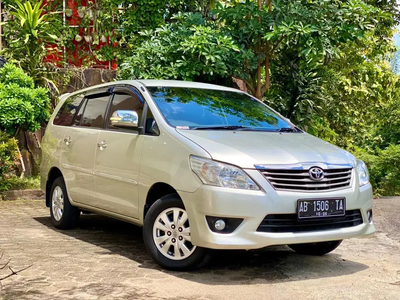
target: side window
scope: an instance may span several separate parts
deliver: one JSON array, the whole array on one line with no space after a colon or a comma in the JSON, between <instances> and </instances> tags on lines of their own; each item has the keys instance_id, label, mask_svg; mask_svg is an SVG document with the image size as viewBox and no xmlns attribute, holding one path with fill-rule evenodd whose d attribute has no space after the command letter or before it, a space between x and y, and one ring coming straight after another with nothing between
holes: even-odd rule
<instances>
[{"instance_id":1,"label":"side window","mask_svg":"<svg viewBox=\"0 0 400 300\"><path fill-rule=\"evenodd\" d=\"M127 110L136 111L138 114L139 120L139 124L141 124L144 104L142 98L137 94L115 93L114 93L109 116L112 116L115 111L120 110ZM112 129L118 129L118 128L111 125L110 120L107 120L109 128Z\"/></svg>"},{"instance_id":2,"label":"side window","mask_svg":"<svg viewBox=\"0 0 400 300\"><path fill-rule=\"evenodd\" d=\"M71 126L73 118L79 107L82 101L83 97L82 95L77 95L67 98L61 107L53 121L54 126L55 125L64 126Z\"/></svg>"},{"instance_id":3,"label":"side window","mask_svg":"<svg viewBox=\"0 0 400 300\"><path fill-rule=\"evenodd\" d=\"M109 94L98 94L100 95L92 96L86 100L87 101L82 118L80 124L81 126L85 127L98 128L102 128L104 123L104 118L106 111L109 99Z\"/></svg>"}]
</instances>

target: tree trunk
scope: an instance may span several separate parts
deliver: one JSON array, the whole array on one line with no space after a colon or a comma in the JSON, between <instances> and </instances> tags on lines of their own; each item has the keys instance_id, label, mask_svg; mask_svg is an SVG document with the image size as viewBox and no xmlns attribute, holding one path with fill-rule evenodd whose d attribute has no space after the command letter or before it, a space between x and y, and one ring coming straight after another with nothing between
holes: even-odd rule
<instances>
[{"instance_id":1,"label":"tree trunk","mask_svg":"<svg viewBox=\"0 0 400 300\"><path fill-rule=\"evenodd\" d=\"M265 89L264 93L268 91L270 88L270 44L271 43L267 42L266 46L266 50L265 67Z\"/></svg>"},{"instance_id":2,"label":"tree trunk","mask_svg":"<svg viewBox=\"0 0 400 300\"><path fill-rule=\"evenodd\" d=\"M271 52L271 48L269 40L266 44L265 53L265 88L263 92L263 94L269 90L270 88L270 66ZM268 6L269 13L273 12L272 11L272 0L266 0L266 2Z\"/></svg>"},{"instance_id":3,"label":"tree trunk","mask_svg":"<svg viewBox=\"0 0 400 300\"><path fill-rule=\"evenodd\" d=\"M259 33L258 37L257 54L258 58L256 59L258 60L257 67L257 85L255 97L261 100L262 99L262 95L261 86L262 88L261 79L261 73L262 63L261 59L262 43L261 35ZM262 8L262 0L258 0L258 5L260 11ZM261 21L259 18L259 22L261 25Z\"/></svg>"},{"instance_id":4,"label":"tree trunk","mask_svg":"<svg viewBox=\"0 0 400 300\"><path fill-rule=\"evenodd\" d=\"M25 176L29 177L30 176L35 176L39 175L40 171L41 149L42 130L40 130L34 133L30 132L20 132L18 138L18 142L22 158L24 162L25 166Z\"/></svg>"},{"instance_id":5,"label":"tree trunk","mask_svg":"<svg viewBox=\"0 0 400 300\"><path fill-rule=\"evenodd\" d=\"M261 63L262 65L261 58L261 38L259 35L258 40L258 48L257 52L258 57L257 72L257 85L255 97L261 100L262 99L262 95L261 88L262 87L261 80Z\"/></svg>"}]
</instances>

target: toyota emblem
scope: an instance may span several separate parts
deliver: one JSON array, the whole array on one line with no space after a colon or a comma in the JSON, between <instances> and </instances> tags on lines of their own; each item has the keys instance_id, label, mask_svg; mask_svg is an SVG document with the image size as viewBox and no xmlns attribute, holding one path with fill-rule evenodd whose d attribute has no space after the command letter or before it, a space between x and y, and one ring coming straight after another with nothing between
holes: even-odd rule
<instances>
[{"instance_id":1,"label":"toyota emblem","mask_svg":"<svg viewBox=\"0 0 400 300\"><path fill-rule=\"evenodd\" d=\"M317 167L314 167L309 169L309 175L310 179L311 179L315 181L319 181L323 179L324 177L324 172L321 168Z\"/></svg>"}]
</instances>

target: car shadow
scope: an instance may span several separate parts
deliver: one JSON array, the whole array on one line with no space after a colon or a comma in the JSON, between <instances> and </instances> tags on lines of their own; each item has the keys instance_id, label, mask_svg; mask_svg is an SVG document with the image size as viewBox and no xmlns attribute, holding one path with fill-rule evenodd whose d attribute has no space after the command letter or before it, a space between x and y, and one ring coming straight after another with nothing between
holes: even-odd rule
<instances>
[{"instance_id":1,"label":"car shadow","mask_svg":"<svg viewBox=\"0 0 400 300\"><path fill-rule=\"evenodd\" d=\"M92 215L82 215L78 227L73 230L58 230L52 225L49 217L39 217L33 218L50 229L90 244L98 246L105 250L95 253L100 255L117 254L133 260L140 264L140 268L154 269L184 279L210 285L251 284L266 283L274 283L278 281L293 281L341 276L355 273L365 270L368 266L357 262L343 259L340 254L334 252L324 256L315 257L296 254L286 246L279 246L250 251L234 250L214 251L212 259L208 265L199 270L192 272L176 272L164 270L154 263L145 249L142 237L142 229L134 225L94 214Z\"/></svg>"}]
</instances>

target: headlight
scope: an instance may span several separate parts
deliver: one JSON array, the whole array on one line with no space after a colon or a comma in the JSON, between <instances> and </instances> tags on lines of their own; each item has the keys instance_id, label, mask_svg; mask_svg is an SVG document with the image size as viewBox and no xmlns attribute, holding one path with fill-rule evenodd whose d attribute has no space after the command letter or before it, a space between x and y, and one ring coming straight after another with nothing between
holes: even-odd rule
<instances>
[{"instance_id":1,"label":"headlight","mask_svg":"<svg viewBox=\"0 0 400 300\"><path fill-rule=\"evenodd\" d=\"M367 167L363 161L359 160L357 160L357 171L359 179L359 185L360 187L365 185L369 183L369 175Z\"/></svg>"},{"instance_id":2,"label":"headlight","mask_svg":"<svg viewBox=\"0 0 400 300\"><path fill-rule=\"evenodd\" d=\"M241 189L254 190L259 190L259 188L249 176L242 170L234 166L217 162L207 159L194 156L190 156L190 163L192 171L199 177L204 184L217 186L224 187Z\"/></svg>"}]
</instances>

